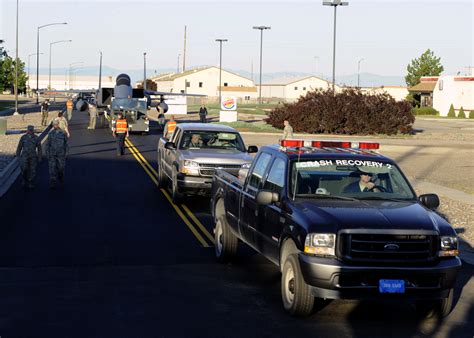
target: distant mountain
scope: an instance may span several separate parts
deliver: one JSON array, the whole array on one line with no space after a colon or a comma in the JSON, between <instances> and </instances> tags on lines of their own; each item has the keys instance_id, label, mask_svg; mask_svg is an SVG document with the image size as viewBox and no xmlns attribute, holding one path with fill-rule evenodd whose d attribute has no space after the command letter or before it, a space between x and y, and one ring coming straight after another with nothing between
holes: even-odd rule
<instances>
[{"instance_id":1,"label":"distant mountain","mask_svg":"<svg viewBox=\"0 0 474 338\"><path fill-rule=\"evenodd\" d=\"M403 76L389 76L367 73L360 73L360 86L365 87L392 86L398 85L402 86L406 85ZM111 76L115 77L122 73L126 73L131 77L132 83L142 80L143 76L143 69L117 69L103 65L102 76ZM306 77L315 75L316 74L301 72L274 72L272 73L262 73L262 82L265 83L276 79ZM335 78L338 85L357 86L357 74L352 74L348 75L342 75ZM89 67L76 68L74 72L77 76L83 75L94 76L99 74L99 66ZM162 69L155 69L151 68L146 70L148 77L164 73L174 72L177 70L172 68ZM70 70L67 68L53 68L51 71L52 75L64 75ZM252 78L252 74L244 70L229 70L248 78ZM253 72L253 80L257 85L259 82L259 72ZM40 68L40 75L48 75L49 69L47 68ZM317 76L328 81L332 81L331 77L321 74L317 74ZM31 68L31 75L35 74L36 69Z\"/></svg>"}]
</instances>

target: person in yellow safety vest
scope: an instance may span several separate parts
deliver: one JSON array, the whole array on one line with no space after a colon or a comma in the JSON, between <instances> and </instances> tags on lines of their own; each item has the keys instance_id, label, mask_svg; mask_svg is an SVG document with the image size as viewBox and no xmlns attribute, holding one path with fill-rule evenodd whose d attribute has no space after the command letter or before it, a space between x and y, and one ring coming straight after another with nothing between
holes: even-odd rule
<instances>
[{"instance_id":1,"label":"person in yellow safety vest","mask_svg":"<svg viewBox=\"0 0 474 338\"><path fill-rule=\"evenodd\" d=\"M124 117L123 112L119 112L118 114L118 118L114 121L112 130L117 143L117 156L121 156L124 155L124 146L125 138L129 136L129 130L127 121Z\"/></svg>"},{"instance_id":2,"label":"person in yellow safety vest","mask_svg":"<svg viewBox=\"0 0 474 338\"><path fill-rule=\"evenodd\" d=\"M172 135L176 127L177 123L174 118L174 116L173 114L170 118L170 119L166 124L164 128L164 132L163 136L166 138L171 138Z\"/></svg>"},{"instance_id":3,"label":"person in yellow safety vest","mask_svg":"<svg viewBox=\"0 0 474 338\"><path fill-rule=\"evenodd\" d=\"M69 122L72 118L73 106L73 102L71 98L68 98L67 102L66 103L67 112L66 114L66 118Z\"/></svg>"}]
</instances>

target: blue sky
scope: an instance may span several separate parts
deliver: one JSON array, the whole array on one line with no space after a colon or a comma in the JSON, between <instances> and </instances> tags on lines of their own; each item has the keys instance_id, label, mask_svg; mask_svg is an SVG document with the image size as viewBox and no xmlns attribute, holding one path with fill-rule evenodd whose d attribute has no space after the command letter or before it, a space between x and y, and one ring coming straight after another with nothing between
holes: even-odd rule
<instances>
[{"instance_id":1,"label":"blue sky","mask_svg":"<svg viewBox=\"0 0 474 338\"><path fill-rule=\"evenodd\" d=\"M230 69L250 71L253 62L254 73L258 71L259 53L259 32L252 29L253 25L267 25L273 28L264 33L264 72L315 72L331 75L333 12L332 8L323 6L321 0L279 1L167 1L42 1L20 0L19 56L26 60L28 55L36 52L36 27L47 23L68 21L68 25L47 27L41 30L42 67L48 67L49 42L72 38L72 43L53 45L53 67L67 67L70 63L83 61L85 66L98 65L99 49L104 52L104 64L117 69L137 69L142 67L143 54L146 50L149 69L176 68L178 52L182 54L183 46L184 25L188 26L187 66L217 65L219 58L218 44L214 41L217 37L230 39L224 46L223 66ZM337 24L337 75L357 73L357 59L364 58L360 71L383 75L403 76L410 60L430 48L441 58L447 74L466 71L466 66L474 66L474 6L472 0L446 1L433 0L403 1L379 0L375 1L349 0L349 7L338 7ZM13 56L15 51L15 20L16 0L0 0L0 39L6 40L6 48ZM32 57L32 68L36 66Z\"/></svg>"}]
</instances>

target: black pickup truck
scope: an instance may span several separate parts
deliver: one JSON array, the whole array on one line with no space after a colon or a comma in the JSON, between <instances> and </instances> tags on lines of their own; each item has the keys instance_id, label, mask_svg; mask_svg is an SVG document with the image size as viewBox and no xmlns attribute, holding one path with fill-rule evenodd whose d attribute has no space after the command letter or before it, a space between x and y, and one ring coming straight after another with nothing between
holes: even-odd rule
<instances>
[{"instance_id":1,"label":"black pickup truck","mask_svg":"<svg viewBox=\"0 0 474 338\"><path fill-rule=\"evenodd\" d=\"M214 175L212 185L211 209L215 222L216 257L221 262L227 262L236 254L239 240L245 243L281 268L281 291L284 308L292 315L307 315L311 313L315 302L324 299L404 299L413 300L420 315L449 315L453 301L453 287L461 265L458 255L457 236L452 226L434 211L439 205L439 198L433 194L417 196L405 176L394 161L377 153L378 143L368 143L288 140L279 145L261 147L244 179L219 169Z\"/></svg>"}]
</instances>

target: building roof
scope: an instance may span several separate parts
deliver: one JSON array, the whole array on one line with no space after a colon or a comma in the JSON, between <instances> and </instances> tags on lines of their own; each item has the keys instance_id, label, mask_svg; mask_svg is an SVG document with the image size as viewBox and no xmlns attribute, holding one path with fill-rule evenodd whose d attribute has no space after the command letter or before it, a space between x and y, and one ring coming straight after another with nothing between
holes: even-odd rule
<instances>
[{"instance_id":1,"label":"building roof","mask_svg":"<svg viewBox=\"0 0 474 338\"><path fill-rule=\"evenodd\" d=\"M323 79L319 78L315 76L305 76L301 77L286 77L273 79L267 82L262 84L262 86L284 86L288 85L304 80L308 79L313 78L329 83L329 82Z\"/></svg>"},{"instance_id":2,"label":"building roof","mask_svg":"<svg viewBox=\"0 0 474 338\"><path fill-rule=\"evenodd\" d=\"M407 89L410 91L415 92L433 92L436 86L436 82L432 81L434 82L421 82L416 85Z\"/></svg>"},{"instance_id":3,"label":"building roof","mask_svg":"<svg viewBox=\"0 0 474 338\"><path fill-rule=\"evenodd\" d=\"M220 89L224 92L257 92L257 87L253 87L235 86L221 86ZM218 88L219 90L219 87Z\"/></svg>"},{"instance_id":4,"label":"building roof","mask_svg":"<svg viewBox=\"0 0 474 338\"><path fill-rule=\"evenodd\" d=\"M152 78L153 81L172 81L179 78L185 77L191 74L193 74L214 68L219 69L218 67L212 66L206 66L206 67L191 69L184 72L178 73L172 73L159 75L155 77ZM228 71L229 70L221 69L225 72L230 73L248 80L252 80L251 79L236 73Z\"/></svg>"}]
</instances>

